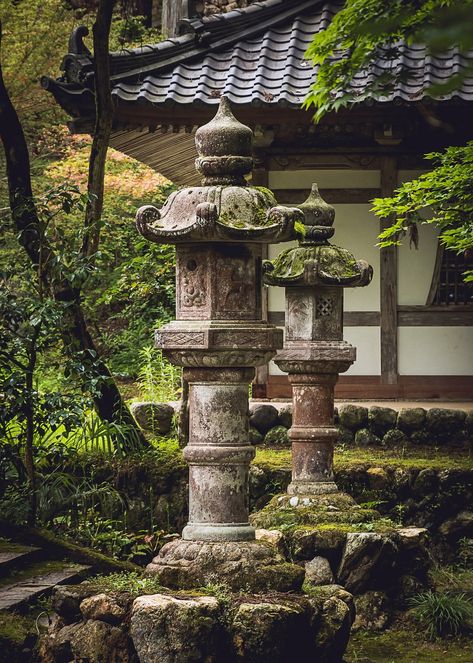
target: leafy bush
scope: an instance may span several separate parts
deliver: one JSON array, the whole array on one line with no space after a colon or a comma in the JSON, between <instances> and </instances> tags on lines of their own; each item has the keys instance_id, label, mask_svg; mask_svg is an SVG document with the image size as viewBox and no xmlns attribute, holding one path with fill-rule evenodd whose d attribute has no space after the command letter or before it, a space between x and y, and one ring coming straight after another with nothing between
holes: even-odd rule
<instances>
[{"instance_id":1,"label":"leafy bush","mask_svg":"<svg viewBox=\"0 0 473 663\"><path fill-rule=\"evenodd\" d=\"M175 400L179 397L181 383L182 369L173 365L163 356L162 351L146 345L140 352L140 358L142 362L139 374L139 382L144 398L156 402L165 402Z\"/></svg>"},{"instance_id":2,"label":"leafy bush","mask_svg":"<svg viewBox=\"0 0 473 663\"><path fill-rule=\"evenodd\" d=\"M457 636L469 630L473 617L473 601L463 593L446 592L438 593L428 590L409 599L413 616L426 631L428 637L432 640L438 637Z\"/></svg>"}]
</instances>

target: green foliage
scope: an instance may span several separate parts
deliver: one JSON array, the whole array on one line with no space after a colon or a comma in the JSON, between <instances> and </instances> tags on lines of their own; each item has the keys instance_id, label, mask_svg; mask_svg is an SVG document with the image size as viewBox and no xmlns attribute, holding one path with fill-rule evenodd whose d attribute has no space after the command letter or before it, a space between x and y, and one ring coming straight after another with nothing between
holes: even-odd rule
<instances>
[{"instance_id":1,"label":"green foliage","mask_svg":"<svg viewBox=\"0 0 473 663\"><path fill-rule=\"evenodd\" d=\"M144 398L156 402L164 402L176 400L179 396L181 385L182 369L171 364L163 355L161 350L146 345L140 352L140 357L142 364L139 373L139 385Z\"/></svg>"},{"instance_id":2,"label":"green foliage","mask_svg":"<svg viewBox=\"0 0 473 663\"><path fill-rule=\"evenodd\" d=\"M438 637L457 636L466 632L471 628L473 617L473 601L463 593L446 592L438 593L429 590L413 597L410 601L413 616L426 631L428 638L433 640Z\"/></svg>"},{"instance_id":3,"label":"green foliage","mask_svg":"<svg viewBox=\"0 0 473 663\"><path fill-rule=\"evenodd\" d=\"M151 594L163 591L162 587L156 579L152 577L142 576L136 572L124 572L120 573L114 573L107 575L101 575L97 576L88 582L99 590L114 592L126 592L136 596L144 594Z\"/></svg>"},{"instance_id":4,"label":"green foliage","mask_svg":"<svg viewBox=\"0 0 473 663\"><path fill-rule=\"evenodd\" d=\"M393 197L374 199L372 208L379 217L387 218L393 213L396 217L396 221L380 235L380 246L400 243L400 238L414 223L433 223L439 227L442 244L458 253L465 252L473 257L473 190L471 184L473 177L473 141L462 147L450 147L441 153L432 153L425 156L434 164L433 170L422 175L413 181L407 182L397 189ZM469 270L465 275L467 281L473 281L473 270Z\"/></svg>"},{"instance_id":5,"label":"green foliage","mask_svg":"<svg viewBox=\"0 0 473 663\"><path fill-rule=\"evenodd\" d=\"M320 119L324 114L367 99L384 97L399 83L416 76L416 72L407 65L398 42L424 43L431 54L442 54L455 44L465 55L473 46L473 36L470 28L473 17L473 0L421 0L417 2L407 2L396 0L387 3L382 0L347 0L343 8L335 16L328 26L315 35L306 53L306 57L317 67L317 77L305 102L307 108L314 106L316 110L316 119ZM427 91L431 96L441 96L458 88L473 71L473 66L467 67L453 78L441 84L432 85ZM373 62L378 59L384 60L386 65L382 75L366 77L364 87L355 91L351 86L353 79L358 75L366 76Z\"/></svg>"}]
</instances>

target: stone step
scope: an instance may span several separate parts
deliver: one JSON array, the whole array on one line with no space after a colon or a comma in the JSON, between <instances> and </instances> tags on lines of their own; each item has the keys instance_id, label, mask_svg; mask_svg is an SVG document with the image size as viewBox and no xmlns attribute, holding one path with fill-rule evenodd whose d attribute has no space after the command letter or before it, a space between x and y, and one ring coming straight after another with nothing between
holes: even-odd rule
<instances>
[{"instance_id":1,"label":"stone step","mask_svg":"<svg viewBox=\"0 0 473 663\"><path fill-rule=\"evenodd\" d=\"M2 584L0 587L0 610L20 610L43 596L48 596L52 591L56 585L78 582L86 576L91 567L86 565L72 564L64 561L62 569L59 563L55 561L53 570L47 570L48 563L42 565L45 567L45 572L36 574L34 566L19 574L16 582L9 584ZM26 571L32 574L27 577Z\"/></svg>"},{"instance_id":2,"label":"stone step","mask_svg":"<svg viewBox=\"0 0 473 663\"><path fill-rule=\"evenodd\" d=\"M25 565L29 564L41 556L42 551L39 547L29 546L23 546L15 544L9 544L8 543L0 545L0 577L4 577L12 572L13 569L23 568Z\"/></svg>"}]
</instances>

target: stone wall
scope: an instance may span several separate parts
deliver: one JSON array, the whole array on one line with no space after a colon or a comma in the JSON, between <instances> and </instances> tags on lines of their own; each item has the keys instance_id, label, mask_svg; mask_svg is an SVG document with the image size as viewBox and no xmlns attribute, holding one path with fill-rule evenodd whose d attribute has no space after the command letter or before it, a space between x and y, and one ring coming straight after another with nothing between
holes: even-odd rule
<instances>
[{"instance_id":1,"label":"stone wall","mask_svg":"<svg viewBox=\"0 0 473 663\"><path fill-rule=\"evenodd\" d=\"M473 440L473 413L457 409L437 408L403 408L398 411L388 407L373 406L369 408L360 405L342 404L335 412L335 424L339 425L340 433L338 443L343 445L396 447L435 446L461 448L471 447ZM289 403L278 409L272 404L254 404L250 411L250 436L253 444L282 445L290 445L286 432L292 423L292 407Z\"/></svg>"},{"instance_id":2,"label":"stone wall","mask_svg":"<svg viewBox=\"0 0 473 663\"><path fill-rule=\"evenodd\" d=\"M204 15L210 15L218 13L230 12L235 9L244 8L251 4L252 0L205 0L196 2L196 11Z\"/></svg>"}]
</instances>

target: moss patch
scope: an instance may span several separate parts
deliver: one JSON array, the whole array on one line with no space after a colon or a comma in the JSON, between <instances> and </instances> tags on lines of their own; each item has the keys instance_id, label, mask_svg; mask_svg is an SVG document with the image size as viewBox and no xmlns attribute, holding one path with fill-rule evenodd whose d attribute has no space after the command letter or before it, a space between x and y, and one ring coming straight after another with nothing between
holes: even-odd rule
<instances>
[{"instance_id":1,"label":"moss patch","mask_svg":"<svg viewBox=\"0 0 473 663\"><path fill-rule=\"evenodd\" d=\"M35 619L31 616L22 616L10 611L0 611L0 648L15 645L17 646L23 644L29 633L32 631Z\"/></svg>"},{"instance_id":2,"label":"moss patch","mask_svg":"<svg viewBox=\"0 0 473 663\"><path fill-rule=\"evenodd\" d=\"M451 469L473 469L473 456L466 452L442 451L431 447L423 449L421 454L418 450L408 451L371 448L336 449L334 463L336 470L343 470L351 467L375 464L379 467L397 467L409 469L432 469L436 470ZM290 449L273 449L259 446L256 450L256 456L253 464L269 470L280 469L290 470L291 464L291 454Z\"/></svg>"},{"instance_id":3,"label":"moss patch","mask_svg":"<svg viewBox=\"0 0 473 663\"><path fill-rule=\"evenodd\" d=\"M360 631L351 636L344 659L348 663L464 663L470 663L473 659L473 645L471 641L464 640L438 641L434 643L423 641L423 634L416 632L412 629L392 629L380 634Z\"/></svg>"}]
</instances>

